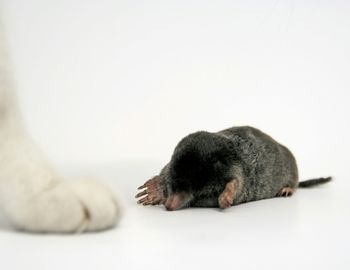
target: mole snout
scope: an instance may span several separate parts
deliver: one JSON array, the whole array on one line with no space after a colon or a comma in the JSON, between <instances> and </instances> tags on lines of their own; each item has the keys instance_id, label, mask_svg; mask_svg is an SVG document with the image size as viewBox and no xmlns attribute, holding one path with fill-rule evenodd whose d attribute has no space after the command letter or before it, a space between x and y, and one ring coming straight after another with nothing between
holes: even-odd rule
<instances>
[{"instance_id":1,"label":"mole snout","mask_svg":"<svg viewBox=\"0 0 350 270\"><path fill-rule=\"evenodd\" d=\"M192 197L186 193L178 193L174 194L173 194L168 197L165 203L165 206L166 210L171 211L177 210L184 207L185 206L189 203Z\"/></svg>"},{"instance_id":2,"label":"mole snout","mask_svg":"<svg viewBox=\"0 0 350 270\"><path fill-rule=\"evenodd\" d=\"M173 211L177 209L173 208L175 207L171 205L173 204L166 202L165 207L167 211Z\"/></svg>"}]
</instances>

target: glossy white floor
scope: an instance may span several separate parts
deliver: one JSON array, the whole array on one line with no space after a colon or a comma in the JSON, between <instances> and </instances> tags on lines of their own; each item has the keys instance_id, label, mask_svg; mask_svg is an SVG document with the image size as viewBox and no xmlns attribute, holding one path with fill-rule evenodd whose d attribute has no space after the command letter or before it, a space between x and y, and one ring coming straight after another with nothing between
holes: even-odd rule
<instances>
[{"instance_id":1,"label":"glossy white floor","mask_svg":"<svg viewBox=\"0 0 350 270\"><path fill-rule=\"evenodd\" d=\"M123 204L123 215L118 226L112 230L100 233L69 236L55 235L38 235L19 233L3 228L0 232L0 243L1 265L7 269L178 269L182 268L203 269L221 268L228 269L299 269L348 269L350 264L348 249L350 238L348 231L350 222L349 199L344 183L349 174L339 174L333 183L307 190L299 190L292 198L278 198L240 205L224 211L216 209L190 209L174 212L167 212L161 207L143 207L136 204L133 197L138 184L156 171L160 164L132 163L106 166L91 170L120 194L120 200ZM69 175L77 173L70 170Z\"/></svg>"}]
</instances>

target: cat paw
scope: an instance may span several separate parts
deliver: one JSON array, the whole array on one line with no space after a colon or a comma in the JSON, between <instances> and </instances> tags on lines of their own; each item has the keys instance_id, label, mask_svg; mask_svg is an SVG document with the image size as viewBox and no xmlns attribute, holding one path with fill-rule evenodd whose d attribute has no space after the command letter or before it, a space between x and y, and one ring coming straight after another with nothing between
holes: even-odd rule
<instances>
[{"instance_id":1,"label":"cat paw","mask_svg":"<svg viewBox=\"0 0 350 270\"><path fill-rule=\"evenodd\" d=\"M84 217L84 223L79 230L86 231L98 231L108 229L114 227L118 219L119 211L116 201L113 194L106 189L103 185L94 181L81 181L79 182L72 182L70 187L78 197L83 209Z\"/></svg>"},{"instance_id":2,"label":"cat paw","mask_svg":"<svg viewBox=\"0 0 350 270\"><path fill-rule=\"evenodd\" d=\"M77 182L55 182L39 193L31 198L19 197L11 208L8 214L10 220L17 229L26 231L37 232L72 233L104 230L113 227L117 221L118 209L114 197L107 189L97 182L91 181L81 181Z\"/></svg>"}]
</instances>

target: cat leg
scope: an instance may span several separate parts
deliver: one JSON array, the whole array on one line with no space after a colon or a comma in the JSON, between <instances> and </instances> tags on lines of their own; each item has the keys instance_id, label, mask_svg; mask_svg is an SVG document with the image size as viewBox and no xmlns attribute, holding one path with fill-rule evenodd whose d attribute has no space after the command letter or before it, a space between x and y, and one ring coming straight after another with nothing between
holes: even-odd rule
<instances>
[{"instance_id":1,"label":"cat leg","mask_svg":"<svg viewBox=\"0 0 350 270\"><path fill-rule=\"evenodd\" d=\"M59 175L50 165L24 130L14 94L10 68L7 60L3 30L0 22L0 208L11 223L18 229L35 232L46 232L69 233L87 231L103 230L113 227L116 222L119 213L114 197L105 187L98 183L93 181L69 182L62 181Z\"/></svg>"},{"instance_id":2,"label":"cat leg","mask_svg":"<svg viewBox=\"0 0 350 270\"><path fill-rule=\"evenodd\" d=\"M35 232L46 232L69 233L102 230L113 227L116 222L118 214L118 209L114 197L111 192L100 184L91 180L81 181L62 181L60 176L50 166L28 139L10 132L12 134L11 139L0 136L0 184L0 206L9 220L17 229ZM0 135L7 132L0 128Z\"/></svg>"}]
</instances>

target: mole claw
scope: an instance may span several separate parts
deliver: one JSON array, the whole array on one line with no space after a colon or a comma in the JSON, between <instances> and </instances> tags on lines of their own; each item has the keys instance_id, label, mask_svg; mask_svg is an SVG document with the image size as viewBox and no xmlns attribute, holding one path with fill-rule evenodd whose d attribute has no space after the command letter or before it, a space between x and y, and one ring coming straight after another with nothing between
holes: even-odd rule
<instances>
[{"instance_id":1,"label":"mole claw","mask_svg":"<svg viewBox=\"0 0 350 270\"><path fill-rule=\"evenodd\" d=\"M149 203L149 199L147 196L143 198L138 201L137 203L145 205L143 204L145 203Z\"/></svg>"},{"instance_id":2,"label":"mole claw","mask_svg":"<svg viewBox=\"0 0 350 270\"><path fill-rule=\"evenodd\" d=\"M277 196L280 197L291 197L293 195L294 189L290 187L285 187L283 188L278 192Z\"/></svg>"},{"instance_id":3,"label":"mole claw","mask_svg":"<svg viewBox=\"0 0 350 270\"><path fill-rule=\"evenodd\" d=\"M145 190L141 192L136 195L135 198L138 198L143 196L149 193L147 192L149 191Z\"/></svg>"},{"instance_id":4,"label":"mole claw","mask_svg":"<svg viewBox=\"0 0 350 270\"><path fill-rule=\"evenodd\" d=\"M159 176L156 176L151 179L147 181L142 185L138 188L138 190L142 190L134 197L140 199L136 202L139 204L143 204L144 206L151 205L156 205L164 202L165 200L163 192L164 192L164 188L162 184L161 185L161 180Z\"/></svg>"}]
</instances>

